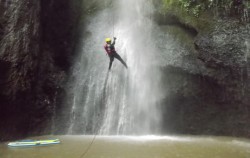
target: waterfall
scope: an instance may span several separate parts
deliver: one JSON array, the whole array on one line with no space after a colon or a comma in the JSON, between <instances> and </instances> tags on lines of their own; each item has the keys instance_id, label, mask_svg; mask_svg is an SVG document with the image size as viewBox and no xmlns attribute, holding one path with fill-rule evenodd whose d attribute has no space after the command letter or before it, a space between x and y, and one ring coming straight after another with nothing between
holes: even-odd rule
<instances>
[{"instance_id":1,"label":"waterfall","mask_svg":"<svg viewBox=\"0 0 250 158\"><path fill-rule=\"evenodd\" d=\"M249 64L250 50L250 39L248 39L245 41L246 49L245 57L245 61L247 64L247 75L249 79L250 77L250 68L248 62Z\"/></svg>"},{"instance_id":2,"label":"waterfall","mask_svg":"<svg viewBox=\"0 0 250 158\"><path fill-rule=\"evenodd\" d=\"M74 83L74 87L72 91L73 95L70 122L70 126L68 130L68 134L92 134L115 135L159 134L161 125L161 118L159 102L162 97L160 69L159 68L159 57L157 49L154 43L153 34L155 26L151 19L151 14L154 8L149 0L116 0L112 5L101 11L95 16L88 19L89 23L84 29L84 39L81 46L79 60L77 60L72 74L75 78ZM113 33L117 38L116 47L117 53L127 62L128 68L127 70L118 60L114 60L112 69L108 72L109 59L103 48L105 43L104 41L106 37L112 37Z\"/></svg>"}]
</instances>

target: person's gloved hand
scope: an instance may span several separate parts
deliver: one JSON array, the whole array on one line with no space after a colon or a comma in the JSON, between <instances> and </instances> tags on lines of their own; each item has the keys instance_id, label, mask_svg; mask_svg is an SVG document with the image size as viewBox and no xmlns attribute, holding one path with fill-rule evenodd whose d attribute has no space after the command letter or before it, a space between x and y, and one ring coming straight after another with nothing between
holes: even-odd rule
<instances>
[{"instance_id":1,"label":"person's gloved hand","mask_svg":"<svg viewBox=\"0 0 250 158\"><path fill-rule=\"evenodd\" d=\"M115 37L114 37L113 36L114 40L118 39Z\"/></svg>"}]
</instances>

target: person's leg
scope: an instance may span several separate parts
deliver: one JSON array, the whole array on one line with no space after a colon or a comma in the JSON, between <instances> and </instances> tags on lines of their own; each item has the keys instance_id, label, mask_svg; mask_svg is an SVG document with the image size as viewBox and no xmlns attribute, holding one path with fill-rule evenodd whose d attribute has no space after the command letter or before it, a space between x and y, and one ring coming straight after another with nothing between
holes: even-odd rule
<instances>
[{"instance_id":1,"label":"person's leg","mask_svg":"<svg viewBox=\"0 0 250 158\"><path fill-rule=\"evenodd\" d=\"M109 65L109 71L111 69L114 58L114 56L110 55L109 56L110 60Z\"/></svg>"},{"instance_id":2,"label":"person's leg","mask_svg":"<svg viewBox=\"0 0 250 158\"><path fill-rule=\"evenodd\" d=\"M115 52L114 57L120 61L126 68L128 68L127 65L123 60L117 52L116 54Z\"/></svg>"}]
</instances>

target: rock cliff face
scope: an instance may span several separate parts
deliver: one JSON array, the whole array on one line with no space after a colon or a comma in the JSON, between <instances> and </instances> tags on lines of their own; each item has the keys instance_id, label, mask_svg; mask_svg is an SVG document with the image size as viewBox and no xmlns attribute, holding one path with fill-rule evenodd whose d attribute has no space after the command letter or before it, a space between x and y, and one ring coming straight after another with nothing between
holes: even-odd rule
<instances>
[{"instance_id":1,"label":"rock cliff face","mask_svg":"<svg viewBox=\"0 0 250 158\"><path fill-rule=\"evenodd\" d=\"M187 41L179 40L185 43L188 42L190 47L195 49L187 49L183 57L182 61L192 63L192 66L183 67L179 65L171 64L163 69L165 83L168 94L163 102L164 122L165 131L170 133L191 134L225 135L234 136L242 136L249 137L250 127L248 123L250 110L249 99L250 95L249 90L249 48L250 30L249 19L242 20L242 16L234 16L230 14L222 17L217 15L207 15L211 23L205 27L193 20L190 21L190 15L181 16L178 14L165 12L164 14L156 16L156 21L161 25L167 26L172 25L182 28L188 34L192 34L195 36ZM202 21L202 17L195 18L202 23L206 23L206 21ZM196 30L198 34L193 34L193 29Z\"/></svg>"},{"instance_id":2,"label":"rock cliff face","mask_svg":"<svg viewBox=\"0 0 250 158\"><path fill-rule=\"evenodd\" d=\"M250 25L246 24L242 25L238 21L222 20L217 23L215 28L211 31L196 38L195 45L196 49L198 53L198 58L205 64L207 72L206 70L202 75L213 79L220 89L213 92L218 92L216 101L213 106L220 107L217 115L218 119L217 122L221 122L222 126L216 128L222 130L221 134L233 135L240 136L249 136L250 127L247 123L249 119L249 105L250 107L249 100L250 94L248 88L250 83L249 78L249 51L247 47L250 37ZM203 101L207 102L206 100Z\"/></svg>"},{"instance_id":3,"label":"rock cliff face","mask_svg":"<svg viewBox=\"0 0 250 158\"><path fill-rule=\"evenodd\" d=\"M1 74L0 79L0 101L1 107L0 114L1 118L0 127L1 140L22 137L26 135L49 133L52 129L53 119L53 115L59 97L63 95L63 88L62 84L64 81L66 72L69 67L75 41L71 40L75 34L76 28L76 24L80 15L81 1L74 1L74 3L67 0L50 1L44 0L40 1L22 0L15 0L9 1L1 0L0 7L0 41L0 70Z\"/></svg>"},{"instance_id":4,"label":"rock cliff face","mask_svg":"<svg viewBox=\"0 0 250 158\"><path fill-rule=\"evenodd\" d=\"M5 11L2 13L4 18L3 32L2 36L0 53L2 62L6 63L7 66L1 67L3 73L1 86L1 129L6 129L1 131L2 139L16 134L21 135L32 129L31 124L35 109L34 104L35 96L30 95L36 91L35 85L39 82L38 80L39 63L41 56L39 41L40 35L39 18L40 14L39 12L40 8L39 3L28 1L1 1L1 4ZM8 134L7 136L3 134Z\"/></svg>"}]
</instances>

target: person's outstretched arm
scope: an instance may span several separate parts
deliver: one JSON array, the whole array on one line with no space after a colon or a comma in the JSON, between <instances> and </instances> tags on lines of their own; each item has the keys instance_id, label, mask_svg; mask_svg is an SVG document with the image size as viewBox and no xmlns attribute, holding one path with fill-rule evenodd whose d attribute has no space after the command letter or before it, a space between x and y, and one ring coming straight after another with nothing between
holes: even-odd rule
<instances>
[{"instance_id":1,"label":"person's outstretched arm","mask_svg":"<svg viewBox=\"0 0 250 158\"><path fill-rule=\"evenodd\" d=\"M115 43L115 42L117 38L115 37L114 36L112 44L114 47Z\"/></svg>"}]
</instances>

